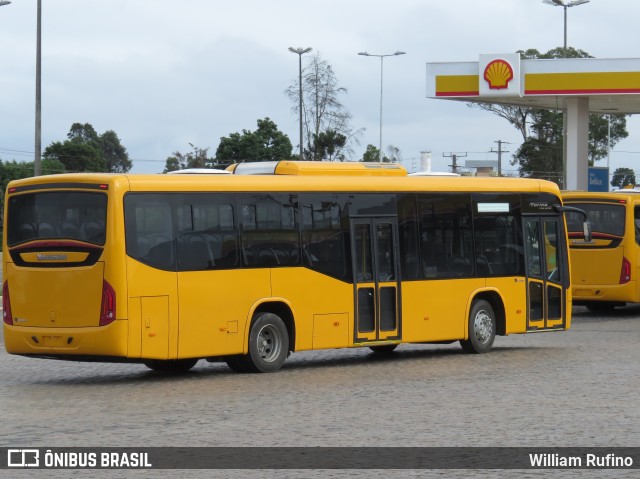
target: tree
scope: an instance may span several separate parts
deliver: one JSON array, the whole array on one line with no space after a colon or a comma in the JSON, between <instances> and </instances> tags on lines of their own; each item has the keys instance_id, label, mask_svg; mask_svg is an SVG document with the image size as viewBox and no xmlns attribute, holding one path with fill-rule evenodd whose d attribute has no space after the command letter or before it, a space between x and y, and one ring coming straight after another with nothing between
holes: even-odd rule
<instances>
[{"instance_id":1,"label":"tree","mask_svg":"<svg viewBox=\"0 0 640 479\"><path fill-rule=\"evenodd\" d=\"M277 125L267 117L257 121L258 127L256 131L242 130L242 134L238 133L232 133L227 137L221 137L220 142L216 150L216 162L222 164L230 164L234 162L249 161L275 161L291 159L292 155L292 144L287 135L278 130Z\"/></svg>"},{"instance_id":2,"label":"tree","mask_svg":"<svg viewBox=\"0 0 640 479\"><path fill-rule=\"evenodd\" d=\"M523 138L523 143L514 155L513 165L520 163L520 176L527 177L546 178L556 182L562 187L563 167L563 113L560 111L488 104L475 103L470 105L489 111L505 119L520 131ZM608 143L609 119L611 123L610 145L614 145L620 140L628 136L625 115L611 115L607 117L600 114L590 113L589 118L589 134L588 163L592 165L607 155ZM534 49L519 52L523 59L583 58L590 57L589 53L569 47L570 48L555 48L543 54Z\"/></svg>"},{"instance_id":3,"label":"tree","mask_svg":"<svg viewBox=\"0 0 640 479\"><path fill-rule=\"evenodd\" d=\"M208 157L209 148L199 148L190 143L189 144L193 150L193 151L186 154L183 154L178 151L174 152L171 156L167 158L163 173L190 168L215 168L219 165L216 165L215 159Z\"/></svg>"},{"instance_id":4,"label":"tree","mask_svg":"<svg viewBox=\"0 0 640 479\"><path fill-rule=\"evenodd\" d=\"M369 144L368 144L361 160L359 161L366 162L378 162L380 157L379 150L378 148L373 145Z\"/></svg>"},{"instance_id":5,"label":"tree","mask_svg":"<svg viewBox=\"0 0 640 479\"><path fill-rule=\"evenodd\" d=\"M132 163L128 156L126 149L121 143L116 133L112 130L108 130L100 136L100 147L107 172L122 173L128 172L132 168Z\"/></svg>"},{"instance_id":6,"label":"tree","mask_svg":"<svg viewBox=\"0 0 640 479\"><path fill-rule=\"evenodd\" d=\"M562 188L563 168L563 153L562 144L563 140L562 115L546 110L541 110L532 115L533 121L530 127L531 133L515 153L512 164L520 163L520 176L546 179L558 183Z\"/></svg>"},{"instance_id":7,"label":"tree","mask_svg":"<svg viewBox=\"0 0 640 479\"><path fill-rule=\"evenodd\" d=\"M71 127L65 142L54 142L45 148L43 156L47 159L60 161L68 172L126 172L130 170L132 165L125 148L121 143L117 135L113 130L109 130L99 136L91 124L74 123Z\"/></svg>"},{"instance_id":8,"label":"tree","mask_svg":"<svg viewBox=\"0 0 640 479\"><path fill-rule=\"evenodd\" d=\"M402 157L401 152L399 148L393 145L389 145L387 148L388 154L388 158L386 157L383 158L383 161L391 162L396 163L401 163L402 161Z\"/></svg>"},{"instance_id":9,"label":"tree","mask_svg":"<svg viewBox=\"0 0 640 479\"><path fill-rule=\"evenodd\" d=\"M337 132L334 130L328 130L315 135L314 136L314 150L317 156L317 159L325 161L345 161L345 156L342 152L347 140L346 136Z\"/></svg>"},{"instance_id":10,"label":"tree","mask_svg":"<svg viewBox=\"0 0 640 479\"><path fill-rule=\"evenodd\" d=\"M68 140L64 142L54 142L45 148L43 155L45 159L58 160L64 165L66 171L71 172L97 172L104 171L104 164L99 151L93 146L89 144L76 141Z\"/></svg>"},{"instance_id":11,"label":"tree","mask_svg":"<svg viewBox=\"0 0 640 479\"><path fill-rule=\"evenodd\" d=\"M302 87L304 100L303 107L303 127L306 138L304 149L304 157L309 160L322 160L325 152L322 148L323 143L317 141L323 132L335 132L334 138L338 135L342 135L345 139L344 145L339 148L347 153L352 152L348 144L352 141L357 142L357 138L362 130L353 130L350 124L351 115L340 101L339 96L347 93L347 89L338 85L338 81L330 64L321 58L320 53L310 57L307 64L302 71ZM292 111L299 116L299 80L295 79L285 92L293 104Z\"/></svg>"},{"instance_id":12,"label":"tree","mask_svg":"<svg viewBox=\"0 0 640 479\"><path fill-rule=\"evenodd\" d=\"M4 161L0 160L0 187L2 192L5 192L7 186L10 181L29 177L33 176L34 172L34 163L30 162ZM56 160L52 160L44 159L41 163L41 174L45 175L61 173L65 173L64 165L60 162ZM0 217L4 209L4 194L0 196Z\"/></svg>"},{"instance_id":13,"label":"tree","mask_svg":"<svg viewBox=\"0 0 640 479\"><path fill-rule=\"evenodd\" d=\"M387 148L388 155L383 155L382 162L393 163L402 163L402 156L399 148L392 145L389 145ZM365 162L380 162L380 150L376 147L374 145L368 144L364 153L360 161Z\"/></svg>"},{"instance_id":14,"label":"tree","mask_svg":"<svg viewBox=\"0 0 640 479\"><path fill-rule=\"evenodd\" d=\"M636 184L636 179L635 174L633 169L624 167L622 167L615 170L610 184L614 187L623 188L630 185L633 186Z\"/></svg>"}]
</instances>

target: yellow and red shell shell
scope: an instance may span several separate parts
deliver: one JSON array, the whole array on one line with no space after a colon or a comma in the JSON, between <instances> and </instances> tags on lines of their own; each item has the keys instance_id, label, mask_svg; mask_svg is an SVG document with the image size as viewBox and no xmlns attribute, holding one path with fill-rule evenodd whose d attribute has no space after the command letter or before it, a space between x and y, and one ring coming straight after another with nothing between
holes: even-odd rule
<instances>
[{"instance_id":1,"label":"yellow and red shell shell","mask_svg":"<svg viewBox=\"0 0 640 479\"><path fill-rule=\"evenodd\" d=\"M510 64L504 60L497 59L490 62L486 67L484 71L484 78L489 85L489 89L503 89L508 88L509 81L513 79L514 75L513 70Z\"/></svg>"}]
</instances>

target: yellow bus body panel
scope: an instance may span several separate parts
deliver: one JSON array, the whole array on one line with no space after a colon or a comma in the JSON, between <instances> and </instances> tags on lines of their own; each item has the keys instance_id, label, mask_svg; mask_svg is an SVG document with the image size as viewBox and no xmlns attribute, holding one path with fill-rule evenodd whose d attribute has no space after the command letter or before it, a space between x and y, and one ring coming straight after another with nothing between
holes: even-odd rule
<instances>
[{"instance_id":1,"label":"yellow bus body panel","mask_svg":"<svg viewBox=\"0 0 640 479\"><path fill-rule=\"evenodd\" d=\"M244 352L248 331L249 314L255 304L271 296L270 277L270 269L248 269L184 272L178 273L179 308L178 345L178 357L201 357L240 354Z\"/></svg>"},{"instance_id":2,"label":"yellow bus body panel","mask_svg":"<svg viewBox=\"0 0 640 479\"><path fill-rule=\"evenodd\" d=\"M53 327L49 328L43 327L34 328L4 324L4 340L7 351L14 354L91 356L120 357L124 358L128 357L128 321L117 320L107 326L99 327L67 328Z\"/></svg>"},{"instance_id":3,"label":"yellow bus body panel","mask_svg":"<svg viewBox=\"0 0 640 479\"><path fill-rule=\"evenodd\" d=\"M83 327L98 326L99 322L104 263L98 262L92 266L71 268L20 268L20 272L12 262L5 262L4 277L9 282L13 318L16 325L28 327ZM48 305L44 309L41 305Z\"/></svg>"},{"instance_id":4,"label":"yellow bus body panel","mask_svg":"<svg viewBox=\"0 0 640 479\"><path fill-rule=\"evenodd\" d=\"M293 311L296 322L296 350L308 350L312 349L350 346L354 344L353 333L354 289L353 284L346 283L304 268L292 269L272 269L273 296L286 298L295 310Z\"/></svg>"},{"instance_id":5,"label":"yellow bus body panel","mask_svg":"<svg viewBox=\"0 0 640 479\"><path fill-rule=\"evenodd\" d=\"M467 322L467 301L473 291L485 286L485 279L456 279L455 284L456 294L463 300L451 301L441 301L451 295L452 282L444 280L419 281L405 282L402 286L402 299L403 339L409 342L442 341L460 339L464 338Z\"/></svg>"}]
</instances>

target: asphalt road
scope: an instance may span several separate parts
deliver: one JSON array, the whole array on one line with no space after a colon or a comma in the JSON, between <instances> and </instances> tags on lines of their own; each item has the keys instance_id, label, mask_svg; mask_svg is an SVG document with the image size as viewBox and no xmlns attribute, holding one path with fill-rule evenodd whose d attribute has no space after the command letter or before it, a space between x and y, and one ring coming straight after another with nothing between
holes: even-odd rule
<instances>
[{"instance_id":1,"label":"asphalt road","mask_svg":"<svg viewBox=\"0 0 640 479\"><path fill-rule=\"evenodd\" d=\"M636 306L597 316L582 308L574 308L574 323L571 331L498 337L492 351L484 355L466 355L458 345L402 345L391 355L379 356L364 348L297 353L289 358L281 371L273 374L236 374L222 363L201 362L187 375L163 375L136 364L79 363L10 356L0 347L0 438L4 447L128 446L133 447L166 446L541 446L603 447L640 445L640 307ZM549 477L550 471L476 471L391 471L136 471L136 477L343 477ZM577 471L555 471L563 477L634 477L633 471ZM30 471L45 477L70 477L70 471ZM123 471L100 471L99 477L122 477Z\"/></svg>"}]
</instances>

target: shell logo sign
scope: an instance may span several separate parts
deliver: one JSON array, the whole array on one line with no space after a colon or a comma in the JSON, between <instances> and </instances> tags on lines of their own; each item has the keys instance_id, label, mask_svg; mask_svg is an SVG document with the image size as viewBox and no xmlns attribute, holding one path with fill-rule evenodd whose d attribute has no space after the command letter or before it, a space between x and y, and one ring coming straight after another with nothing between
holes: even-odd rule
<instances>
[{"instance_id":1,"label":"shell logo sign","mask_svg":"<svg viewBox=\"0 0 640 479\"><path fill-rule=\"evenodd\" d=\"M478 89L480 96L491 96L495 97L516 96L522 96L521 91L521 61L519 53L512 53L510 54L488 55L480 55L478 66Z\"/></svg>"},{"instance_id":2,"label":"shell logo sign","mask_svg":"<svg viewBox=\"0 0 640 479\"><path fill-rule=\"evenodd\" d=\"M504 89L508 88L508 84L514 77L513 69L509 63L502 59L496 59L487 64L484 70L483 78L487 83L490 89L495 90Z\"/></svg>"}]
</instances>

